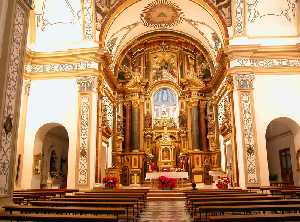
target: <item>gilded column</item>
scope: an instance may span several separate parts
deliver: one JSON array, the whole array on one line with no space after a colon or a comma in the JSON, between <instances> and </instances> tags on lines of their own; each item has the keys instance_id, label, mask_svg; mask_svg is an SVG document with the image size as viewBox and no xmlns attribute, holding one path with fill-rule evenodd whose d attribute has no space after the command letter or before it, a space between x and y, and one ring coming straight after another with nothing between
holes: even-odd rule
<instances>
[{"instance_id":1,"label":"gilded column","mask_svg":"<svg viewBox=\"0 0 300 222\"><path fill-rule=\"evenodd\" d=\"M208 151L207 136L206 119L206 101L204 100L200 100L199 106L199 110L200 116L199 114L200 123L200 127L201 145L201 149L204 151Z\"/></svg>"},{"instance_id":2,"label":"gilded column","mask_svg":"<svg viewBox=\"0 0 300 222\"><path fill-rule=\"evenodd\" d=\"M232 140L231 138L232 144L232 153L233 157L232 161L233 161L232 165L233 176L232 180L233 186L238 186L239 184L239 180L238 163L237 148L236 139L235 116L236 115L231 115L232 129L232 136L231 134ZM229 92L228 91L228 95L230 103L230 111L232 114L234 113L233 90L231 85L231 88Z\"/></svg>"},{"instance_id":3,"label":"gilded column","mask_svg":"<svg viewBox=\"0 0 300 222\"><path fill-rule=\"evenodd\" d=\"M124 105L125 105L126 120L125 137L125 152L130 152L131 138L131 101L126 101Z\"/></svg>"},{"instance_id":4,"label":"gilded column","mask_svg":"<svg viewBox=\"0 0 300 222\"><path fill-rule=\"evenodd\" d=\"M191 122L192 140L192 146L194 150L200 150L200 140L199 123L199 116L198 101L194 101L192 102L191 103L191 116L192 124Z\"/></svg>"},{"instance_id":5,"label":"gilded column","mask_svg":"<svg viewBox=\"0 0 300 222\"><path fill-rule=\"evenodd\" d=\"M95 169L96 141L92 139L96 137L96 126L97 120L96 118L97 106L93 104L97 104L97 87L98 81L97 77L93 76L79 77L77 81L79 92L79 108L78 143L77 163L77 167L78 173L76 177L77 179L76 183L77 187L90 189L94 185L95 179Z\"/></svg>"},{"instance_id":6,"label":"gilded column","mask_svg":"<svg viewBox=\"0 0 300 222\"><path fill-rule=\"evenodd\" d=\"M22 78L24 63L24 58L29 18L28 20L31 5L29 1L17 0L3 1L7 6L6 12L8 12L5 18L4 32L8 34L3 36L4 40L7 44L3 44L1 49L3 58L8 58L6 59L1 58L0 63L1 82L0 84L1 90L0 99L1 103L0 110L1 141L0 150L0 164L1 168L0 173L0 203L9 200L11 196L13 188L14 171L15 169L13 166L15 158L18 125L19 119L19 113L22 84Z\"/></svg>"},{"instance_id":7,"label":"gilded column","mask_svg":"<svg viewBox=\"0 0 300 222\"><path fill-rule=\"evenodd\" d=\"M104 79L102 75L99 75L98 87L98 91L97 110L97 128L96 147L96 156L95 175L95 182L97 183L101 183L101 159L102 139L102 114L103 116L102 109L102 105L104 93Z\"/></svg>"},{"instance_id":8,"label":"gilded column","mask_svg":"<svg viewBox=\"0 0 300 222\"><path fill-rule=\"evenodd\" d=\"M237 121L235 122L236 128L237 141L242 141L237 144L237 151L242 152L244 159L239 158L239 167L240 171L244 168L244 172L240 173L245 174L245 181L241 181L242 178L240 178L240 186L244 186L253 185L259 184L259 174L257 154L257 145L255 120L254 109L253 93L255 74L238 74L234 76L234 93L233 97L236 102L236 106L234 107L236 116L239 116L239 122Z\"/></svg>"},{"instance_id":9,"label":"gilded column","mask_svg":"<svg viewBox=\"0 0 300 222\"><path fill-rule=\"evenodd\" d=\"M132 110L131 127L131 151L138 151L139 149L139 133L140 135L139 129L139 125L140 123L139 118L140 120L139 113L139 102L140 101L136 100L132 102Z\"/></svg>"},{"instance_id":10,"label":"gilded column","mask_svg":"<svg viewBox=\"0 0 300 222\"><path fill-rule=\"evenodd\" d=\"M144 99L143 97L142 99L140 95L139 113L139 151L144 151L144 121L145 121L144 116L145 110L144 112L145 107L144 109L145 104Z\"/></svg>"}]
</instances>

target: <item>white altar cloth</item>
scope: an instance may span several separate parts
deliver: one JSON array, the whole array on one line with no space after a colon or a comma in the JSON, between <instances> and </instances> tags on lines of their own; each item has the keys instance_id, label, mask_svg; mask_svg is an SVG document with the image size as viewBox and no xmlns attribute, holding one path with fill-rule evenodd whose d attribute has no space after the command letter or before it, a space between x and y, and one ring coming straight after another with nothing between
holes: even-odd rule
<instances>
[{"instance_id":1,"label":"white altar cloth","mask_svg":"<svg viewBox=\"0 0 300 222\"><path fill-rule=\"evenodd\" d=\"M144 179L158 179L160 176L164 176L169 178L182 179L188 179L188 172L152 172L150 173L146 173L146 178Z\"/></svg>"}]
</instances>

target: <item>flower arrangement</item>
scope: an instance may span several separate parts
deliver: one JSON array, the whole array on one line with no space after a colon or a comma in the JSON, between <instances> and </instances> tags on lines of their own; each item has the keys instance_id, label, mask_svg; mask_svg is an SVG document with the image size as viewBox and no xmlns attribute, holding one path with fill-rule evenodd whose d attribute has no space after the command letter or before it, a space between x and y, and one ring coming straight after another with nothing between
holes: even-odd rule
<instances>
[{"instance_id":1,"label":"flower arrangement","mask_svg":"<svg viewBox=\"0 0 300 222\"><path fill-rule=\"evenodd\" d=\"M109 188L111 189L115 188L118 181L116 177L104 177L103 180L104 185L105 183L105 188Z\"/></svg>"},{"instance_id":2,"label":"flower arrangement","mask_svg":"<svg viewBox=\"0 0 300 222\"><path fill-rule=\"evenodd\" d=\"M228 189L228 185L230 182L230 178L227 176L219 176L216 184L217 188L222 189Z\"/></svg>"},{"instance_id":3,"label":"flower arrangement","mask_svg":"<svg viewBox=\"0 0 300 222\"><path fill-rule=\"evenodd\" d=\"M158 186L162 189L171 189L175 187L176 187L176 179L172 178L169 178L164 176L160 176L159 179L160 185Z\"/></svg>"}]
</instances>

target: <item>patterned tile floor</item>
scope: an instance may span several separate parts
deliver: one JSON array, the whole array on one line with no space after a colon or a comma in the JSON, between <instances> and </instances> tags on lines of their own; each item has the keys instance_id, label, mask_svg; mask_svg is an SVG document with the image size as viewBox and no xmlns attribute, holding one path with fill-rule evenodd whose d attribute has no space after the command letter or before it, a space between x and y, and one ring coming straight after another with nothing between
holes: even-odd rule
<instances>
[{"instance_id":1,"label":"patterned tile floor","mask_svg":"<svg viewBox=\"0 0 300 222\"><path fill-rule=\"evenodd\" d=\"M185 207L185 201L148 201L145 209L141 214L138 220L138 222L188 222L192 221Z\"/></svg>"}]
</instances>

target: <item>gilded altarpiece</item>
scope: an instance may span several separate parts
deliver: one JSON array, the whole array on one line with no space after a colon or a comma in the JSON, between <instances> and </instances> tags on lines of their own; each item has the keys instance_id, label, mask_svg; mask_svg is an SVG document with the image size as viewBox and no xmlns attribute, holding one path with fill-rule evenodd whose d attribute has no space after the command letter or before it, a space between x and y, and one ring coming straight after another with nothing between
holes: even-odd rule
<instances>
[{"instance_id":1,"label":"gilded altarpiece","mask_svg":"<svg viewBox=\"0 0 300 222\"><path fill-rule=\"evenodd\" d=\"M208 57L208 53L204 53L203 48L198 48L187 40L164 36L160 38L150 38L127 49L117 63L114 72L121 90L118 94L117 109L117 130L114 136L116 149L121 149L120 158L120 166L121 184L126 185L143 183L147 172L160 171L185 171L189 173L189 178L208 184L212 182L209 174L209 170L218 170L220 166L220 157L217 138L216 115L216 109L212 105L210 96L205 91L215 69L213 64Z\"/></svg>"}]
</instances>

